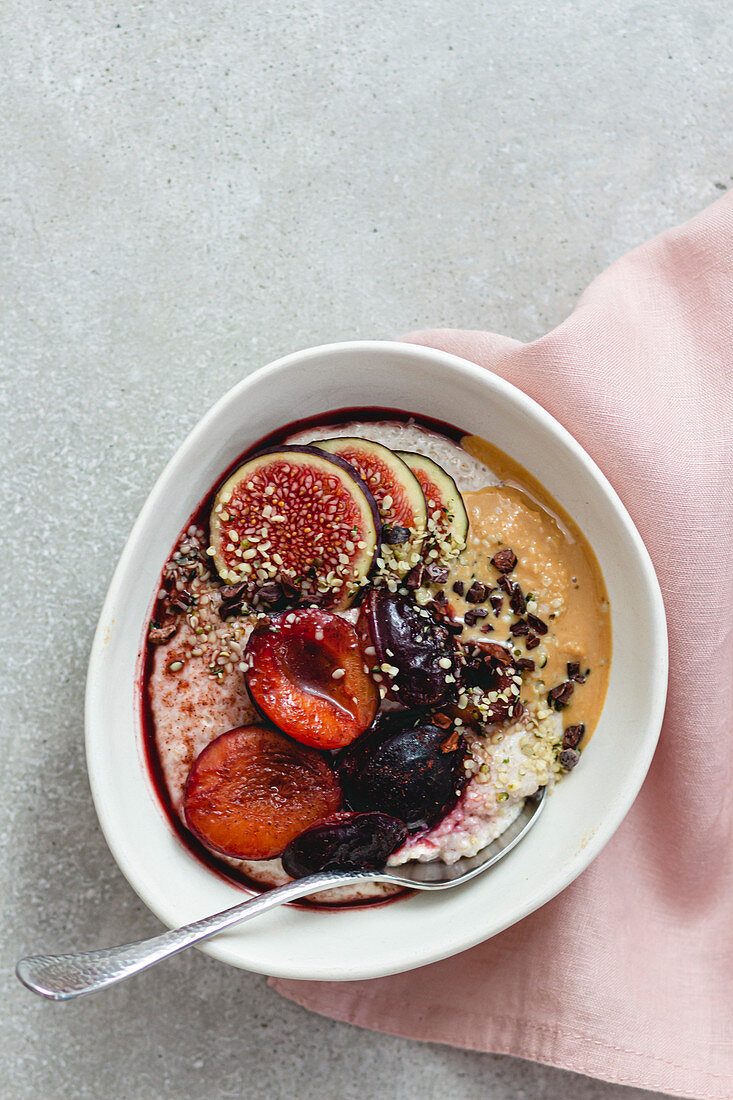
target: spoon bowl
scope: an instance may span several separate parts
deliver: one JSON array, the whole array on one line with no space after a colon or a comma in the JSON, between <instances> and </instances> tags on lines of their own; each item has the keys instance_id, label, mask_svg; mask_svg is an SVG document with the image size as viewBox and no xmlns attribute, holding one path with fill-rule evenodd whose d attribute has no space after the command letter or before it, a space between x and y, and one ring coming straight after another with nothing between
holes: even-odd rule
<instances>
[{"instance_id":1,"label":"spoon bowl","mask_svg":"<svg viewBox=\"0 0 733 1100\"><path fill-rule=\"evenodd\" d=\"M518 816L504 832L475 856L461 859L450 865L439 861L407 863L394 870L327 871L290 882L231 908L155 937L119 947L71 954L30 956L22 958L16 966L17 977L28 989L50 1000L65 1001L106 988L230 927L250 919L268 910L330 888L358 885L367 882L380 882L421 891L444 890L458 886L483 873L502 859L523 839L538 820L546 800L547 788L543 787L534 795L526 799Z\"/></svg>"}]
</instances>

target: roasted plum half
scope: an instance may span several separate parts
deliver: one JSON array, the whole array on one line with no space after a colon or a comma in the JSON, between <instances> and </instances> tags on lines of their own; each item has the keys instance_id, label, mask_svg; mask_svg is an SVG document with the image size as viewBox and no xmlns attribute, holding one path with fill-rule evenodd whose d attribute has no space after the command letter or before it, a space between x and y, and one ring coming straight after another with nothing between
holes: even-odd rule
<instances>
[{"instance_id":1,"label":"roasted plum half","mask_svg":"<svg viewBox=\"0 0 733 1100\"><path fill-rule=\"evenodd\" d=\"M357 623L357 629L366 661L371 666L376 665L389 694L407 707L438 706L453 699L456 693L456 675L454 641L451 633L425 608L419 607L409 597L393 594L382 588L372 588L362 605Z\"/></svg>"},{"instance_id":2,"label":"roasted plum half","mask_svg":"<svg viewBox=\"0 0 733 1100\"><path fill-rule=\"evenodd\" d=\"M283 854L282 860L285 871L293 878L330 870L378 869L384 866L389 856L404 843L408 833L405 823L381 812L355 813L339 812L311 827L289 843Z\"/></svg>"},{"instance_id":3,"label":"roasted plum half","mask_svg":"<svg viewBox=\"0 0 733 1100\"><path fill-rule=\"evenodd\" d=\"M380 699L378 689L365 667L356 632L351 623L335 614L317 609L302 609L274 615L254 629L245 650L246 681L251 697L261 713L282 730L301 743L323 749L339 749L349 744L370 726L378 710Z\"/></svg>"},{"instance_id":4,"label":"roasted plum half","mask_svg":"<svg viewBox=\"0 0 733 1100\"><path fill-rule=\"evenodd\" d=\"M298 744L277 731L257 726L245 726L223 733L206 746L193 763L185 785L183 803L185 821L191 831L211 850L230 857L249 860L267 860L279 856L293 839L318 821L336 812L342 803L340 785L329 760L316 750Z\"/></svg>"},{"instance_id":5,"label":"roasted plum half","mask_svg":"<svg viewBox=\"0 0 733 1100\"><path fill-rule=\"evenodd\" d=\"M210 555L222 580L230 584L248 581L253 597L259 589L276 581L300 593L301 597L331 607L348 607L372 567L380 545L381 525L376 501L354 468L345 461L313 447L292 445L269 449L248 460L227 479L216 494L210 517Z\"/></svg>"},{"instance_id":6,"label":"roasted plum half","mask_svg":"<svg viewBox=\"0 0 733 1100\"><path fill-rule=\"evenodd\" d=\"M344 460L356 470L376 500L383 526L383 542L390 547L389 555L406 565L414 555L421 553L427 531L427 507L425 497L419 481L408 465L390 449L376 442L356 437L338 437L316 441L314 445Z\"/></svg>"},{"instance_id":7,"label":"roasted plum half","mask_svg":"<svg viewBox=\"0 0 733 1100\"><path fill-rule=\"evenodd\" d=\"M441 559L445 560L459 555L466 546L469 524L468 516L463 499L453 478L437 463L426 456L411 452L398 451L398 455L410 468L420 483L427 505L429 528Z\"/></svg>"},{"instance_id":8,"label":"roasted plum half","mask_svg":"<svg viewBox=\"0 0 733 1100\"><path fill-rule=\"evenodd\" d=\"M354 810L383 812L405 822L411 832L432 827L453 808L466 781L464 765L467 743L460 733L435 723L430 717L414 712L382 714L375 728L350 747L340 756L337 768L347 802Z\"/></svg>"}]
</instances>

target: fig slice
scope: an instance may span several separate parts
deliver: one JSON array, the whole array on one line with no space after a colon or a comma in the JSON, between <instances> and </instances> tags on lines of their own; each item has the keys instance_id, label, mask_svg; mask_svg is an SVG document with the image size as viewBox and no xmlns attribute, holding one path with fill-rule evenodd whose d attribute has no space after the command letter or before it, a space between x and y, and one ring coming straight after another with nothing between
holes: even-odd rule
<instances>
[{"instance_id":1,"label":"fig slice","mask_svg":"<svg viewBox=\"0 0 733 1100\"><path fill-rule=\"evenodd\" d=\"M383 812L405 822L411 832L432 827L453 808L467 779L463 764L467 749L466 740L462 735L432 721L429 716L407 711L383 714L374 729L345 750L339 759L337 769L348 804L355 810Z\"/></svg>"},{"instance_id":2,"label":"fig slice","mask_svg":"<svg viewBox=\"0 0 733 1100\"><path fill-rule=\"evenodd\" d=\"M371 588L362 606L357 623L357 631L365 658L370 667L378 665L378 671L389 694L407 707L420 706L438 706L455 698L457 676L453 636L443 624L439 623L427 608L418 607L411 599L389 592L383 588Z\"/></svg>"},{"instance_id":3,"label":"fig slice","mask_svg":"<svg viewBox=\"0 0 733 1100\"><path fill-rule=\"evenodd\" d=\"M452 560L465 549L469 526L469 520L463 499L454 479L434 460L418 453L398 451L397 455L408 465L420 483L428 505L428 529L438 550L438 557L442 560Z\"/></svg>"},{"instance_id":4,"label":"fig slice","mask_svg":"<svg viewBox=\"0 0 733 1100\"><path fill-rule=\"evenodd\" d=\"M285 870L293 879L327 870L378 869L384 866L389 856L406 841L408 831L403 821L379 812L361 813L339 812L310 827L287 846L282 858Z\"/></svg>"},{"instance_id":5,"label":"fig slice","mask_svg":"<svg viewBox=\"0 0 733 1100\"><path fill-rule=\"evenodd\" d=\"M379 549L382 526L374 499L356 471L343 460L312 447L292 445L269 449L243 463L218 489L210 515L210 555L222 580L228 583L249 582L254 596L259 588L277 581L300 592L303 599L338 608L349 606L369 572Z\"/></svg>"},{"instance_id":6,"label":"fig slice","mask_svg":"<svg viewBox=\"0 0 733 1100\"><path fill-rule=\"evenodd\" d=\"M407 565L412 557L421 553L427 531L427 504L419 481L406 463L388 448L376 442L356 437L336 437L313 442L315 446L344 460L356 470L376 500L383 526L383 557L396 572L403 574L408 568L399 569L399 564Z\"/></svg>"},{"instance_id":7,"label":"fig slice","mask_svg":"<svg viewBox=\"0 0 733 1100\"><path fill-rule=\"evenodd\" d=\"M364 732L374 720L380 701L378 688L366 670L356 631L349 621L332 613L318 609L301 609L274 615L254 629L248 641L244 657L247 687L254 702L262 714L282 730L301 743L323 749L342 748Z\"/></svg>"},{"instance_id":8,"label":"fig slice","mask_svg":"<svg viewBox=\"0 0 733 1100\"><path fill-rule=\"evenodd\" d=\"M257 726L244 726L221 734L206 746L193 763L185 785L183 807L186 824L198 839L212 851L238 859L267 860L280 855L291 841L312 825L338 810L342 802L340 785L331 765L322 754L294 742L277 731Z\"/></svg>"}]
</instances>

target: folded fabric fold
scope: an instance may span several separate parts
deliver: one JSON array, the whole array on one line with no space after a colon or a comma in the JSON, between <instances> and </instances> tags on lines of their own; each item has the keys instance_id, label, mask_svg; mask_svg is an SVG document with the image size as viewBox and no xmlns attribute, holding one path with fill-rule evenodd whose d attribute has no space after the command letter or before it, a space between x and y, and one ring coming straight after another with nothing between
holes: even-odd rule
<instances>
[{"instance_id":1,"label":"folded fabric fold","mask_svg":"<svg viewBox=\"0 0 733 1100\"><path fill-rule=\"evenodd\" d=\"M648 777L624 824L590 868L558 897L525 920L469 952L413 972L360 983L272 982L281 993L316 1012L388 1033L532 1059L620 1083L708 1100L728 1100L733 1094L733 440L733 196L726 196L687 224L662 234L619 260L592 283L569 318L549 334L529 344L484 332L439 330L415 334L408 339L462 356L498 373L535 399L568 428L609 477L635 522L651 554L664 595L670 642L670 687L662 737Z\"/></svg>"}]
</instances>

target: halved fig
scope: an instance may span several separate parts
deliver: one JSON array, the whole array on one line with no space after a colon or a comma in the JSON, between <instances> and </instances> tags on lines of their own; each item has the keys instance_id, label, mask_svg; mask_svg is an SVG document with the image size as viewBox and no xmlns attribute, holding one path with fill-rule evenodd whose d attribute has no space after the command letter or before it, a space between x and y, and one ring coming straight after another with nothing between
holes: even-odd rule
<instances>
[{"instance_id":1,"label":"halved fig","mask_svg":"<svg viewBox=\"0 0 733 1100\"><path fill-rule=\"evenodd\" d=\"M455 804L466 781L466 774L463 765L466 752L466 738L415 712L383 714L374 729L343 752L338 763L338 772L348 804L356 810L383 812L404 821L411 832L437 824Z\"/></svg>"},{"instance_id":2,"label":"halved fig","mask_svg":"<svg viewBox=\"0 0 733 1100\"><path fill-rule=\"evenodd\" d=\"M419 481L427 502L428 514L428 526L439 551L439 558L444 559L454 558L465 548L469 526L468 515L461 495L453 478L434 460L418 453L398 451L397 455L407 464Z\"/></svg>"},{"instance_id":3,"label":"halved fig","mask_svg":"<svg viewBox=\"0 0 733 1100\"><path fill-rule=\"evenodd\" d=\"M322 754L294 742L277 731L258 726L247 726L233 729L215 738L194 761L185 785L183 801L184 816L188 827L209 849L231 857L252 860L266 860L280 855L291 840L315 823L339 810L342 800L340 785L331 765Z\"/></svg>"},{"instance_id":4,"label":"halved fig","mask_svg":"<svg viewBox=\"0 0 733 1100\"><path fill-rule=\"evenodd\" d=\"M391 854L404 843L408 832L404 822L380 812L362 813L341 812L330 816L307 830L291 842L284 851L282 859L285 870L293 879L328 870L375 869L383 867Z\"/></svg>"},{"instance_id":5,"label":"halved fig","mask_svg":"<svg viewBox=\"0 0 733 1100\"><path fill-rule=\"evenodd\" d=\"M407 707L439 705L454 698L456 691L456 668L453 636L443 624L438 622L428 609L419 607L408 598L380 588L371 588L362 606L357 623L357 631L365 658L370 667L378 666L377 672L389 694Z\"/></svg>"},{"instance_id":6,"label":"halved fig","mask_svg":"<svg viewBox=\"0 0 733 1100\"><path fill-rule=\"evenodd\" d=\"M339 608L349 606L370 570L380 545L381 527L378 510L373 497L357 473L347 462L313 447L292 445L269 449L252 458L239 467L218 490L210 515L210 553L220 577L228 583L249 582L253 597L259 589L277 580L300 593L304 599Z\"/></svg>"},{"instance_id":7,"label":"halved fig","mask_svg":"<svg viewBox=\"0 0 733 1100\"><path fill-rule=\"evenodd\" d=\"M421 552L427 531L427 504L419 481L406 463L387 447L372 441L356 437L336 437L329 439L315 441L314 446L343 459L357 471L376 500L383 526L383 542L389 547L388 557L407 564L413 556Z\"/></svg>"},{"instance_id":8,"label":"halved fig","mask_svg":"<svg viewBox=\"0 0 733 1100\"><path fill-rule=\"evenodd\" d=\"M357 634L352 624L337 615L318 609L302 609L273 615L252 632L245 651L246 681L250 694L258 709L279 728L301 743L323 749L338 749L350 743L371 725L379 706L378 688L365 668Z\"/></svg>"}]
</instances>

